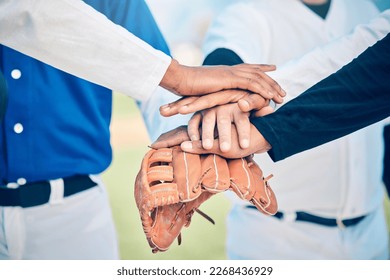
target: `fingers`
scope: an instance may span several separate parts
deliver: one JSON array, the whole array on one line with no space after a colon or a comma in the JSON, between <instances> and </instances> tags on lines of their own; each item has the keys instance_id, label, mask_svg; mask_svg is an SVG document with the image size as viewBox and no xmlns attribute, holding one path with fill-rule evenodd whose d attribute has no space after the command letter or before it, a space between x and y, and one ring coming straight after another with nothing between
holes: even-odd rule
<instances>
[{"instance_id":1,"label":"fingers","mask_svg":"<svg viewBox=\"0 0 390 280\"><path fill-rule=\"evenodd\" d=\"M187 126L181 126L177 128L167 132L161 135L155 142L151 144L151 148L155 149L171 147L177 145L181 144L184 140L185 141L191 140L190 139L187 133Z\"/></svg>"},{"instance_id":2,"label":"fingers","mask_svg":"<svg viewBox=\"0 0 390 280\"><path fill-rule=\"evenodd\" d=\"M257 117L261 117L269 114L274 112L274 109L270 106L266 106L261 109L253 112L252 111L252 116Z\"/></svg>"},{"instance_id":3,"label":"fingers","mask_svg":"<svg viewBox=\"0 0 390 280\"><path fill-rule=\"evenodd\" d=\"M228 101L229 103L229 93L225 91L220 91L222 92L213 93L201 96L192 102L180 107L178 111L179 113L184 114L194 113L195 112L200 111L214 107L218 105L222 105L227 103Z\"/></svg>"},{"instance_id":4,"label":"fingers","mask_svg":"<svg viewBox=\"0 0 390 280\"><path fill-rule=\"evenodd\" d=\"M269 99L273 99L275 102L279 103L283 101L283 98L286 94L279 84L266 74L264 73L264 69L273 69L269 71L276 70L276 66L272 66L260 65L255 69L259 70L256 72L244 70L243 66L249 66L246 64L242 65L232 66L242 71L241 75L247 79L249 79L246 82L248 85L247 89L259 94L265 98ZM244 87L244 84L239 85ZM245 83L245 81L242 82Z\"/></svg>"},{"instance_id":5,"label":"fingers","mask_svg":"<svg viewBox=\"0 0 390 280\"><path fill-rule=\"evenodd\" d=\"M217 116L217 124L219 143L219 147L222 152L226 152L230 150L231 146L231 132L232 134L231 128L231 124L232 120L230 112L226 110L219 110L219 114Z\"/></svg>"},{"instance_id":6,"label":"fingers","mask_svg":"<svg viewBox=\"0 0 390 280\"><path fill-rule=\"evenodd\" d=\"M242 113L238 108L237 109L234 113L233 120L234 118L234 123L236 128L239 141L239 144L242 149L245 149L249 147L250 143L250 125L249 114ZM221 150L223 151L222 147Z\"/></svg>"},{"instance_id":7,"label":"fingers","mask_svg":"<svg viewBox=\"0 0 390 280\"><path fill-rule=\"evenodd\" d=\"M162 116L169 117L178 114L180 109L182 107L192 103L198 99L200 98L195 96L193 97L184 97L174 102L164 105L160 107L160 113Z\"/></svg>"},{"instance_id":8,"label":"fingers","mask_svg":"<svg viewBox=\"0 0 390 280\"><path fill-rule=\"evenodd\" d=\"M239 77L238 75L234 81L237 83L232 84L232 87L234 87L243 89L251 91L260 95L267 99L271 99L274 98L274 92L270 90L270 86L265 83L260 77L260 74L242 72Z\"/></svg>"},{"instance_id":9,"label":"fingers","mask_svg":"<svg viewBox=\"0 0 390 280\"><path fill-rule=\"evenodd\" d=\"M179 113L182 114L188 114L193 113L204 110L209 109L218 105L222 105L226 104L230 102L236 102L241 99L250 94L248 91L240 90L232 89L234 90L224 90L208 94L201 96L185 97L169 104L160 107L160 113L164 116L171 116Z\"/></svg>"},{"instance_id":10,"label":"fingers","mask_svg":"<svg viewBox=\"0 0 390 280\"><path fill-rule=\"evenodd\" d=\"M262 96L255 94L251 94L244 97L238 101L238 106L242 112L249 112L253 110L259 110L263 108L264 106L268 105L269 101L269 100L264 99Z\"/></svg>"},{"instance_id":11,"label":"fingers","mask_svg":"<svg viewBox=\"0 0 390 280\"><path fill-rule=\"evenodd\" d=\"M181 149L185 152L199 154L207 154L212 153L220 155L222 153L221 152L218 147L218 140L214 140L214 145L209 149L204 149L203 144L201 140L196 140L198 141L185 141L181 143Z\"/></svg>"},{"instance_id":12,"label":"fingers","mask_svg":"<svg viewBox=\"0 0 390 280\"><path fill-rule=\"evenodd\" d=\"M244 149L249 147L250 139L250 128L249 113L244 113L238 108L237 104L230 104L216 109L217 113L217 124L219 143L219 147L222 152L228 152L231 148L231 138L237 138L232 136L232 133L236 133L238 137L239 146ZM232 123L234 124L236 129L232 132Z\"/></svg>"},{"instance_id":13,"label":"fingers","mask_svg":"<svg viewBox=\"0 0 390 280\"><path fill-rule=\"evenodd\" d=\"M217 144L222 152L227 152L230 150L231 146L232 133L236 133L238 137L238 141L241 148L248 148L250 141L250 130L249 113L244 113L238 108L237 104L229 104L203 111L203 114L198 113L193 116L189 123L188 130L191 140L198 140L202 137L202 147L206 150L212 149L215 144L214 140L215 124L217 125L217 134L219 140ZM238 129L232 131L231 123L234 123ZM201 125L202 136L200 137L198 128Z\"/></svg>"},{"instance_id":14,"label":"fingers","mask_svg":"<svg viewBox=\"0 0 390 280\"><path fill-rule=\"evenodd\" d=\"M282 103L285 93L276 81L275 81L264 72L268 71L272 71L277 68L273 65L263 65L239 64L241 65L229 66L197 67L185 67L189 73L188 77L189 81L180 84L190 87L182 90L185 92L189 91L190 93L185 95L198 95L196 96L190 96L160 107L160 111L161 115L168 117L179 113L184 114L192 113L232 102L236 102L240 99L246 100L249 104L248 108L242 110L246 112L252 109L260 109L258 102L262 103L260 98L257 102L252 95L258 95L264 99L271 99L278 103Z\"/></svg>"},{"instance_id":15,"label":"fingers","mask_svg":"<svg viewBox=\"0 0 390 280\"><path fill-rule=\"evenodd\" d=\"M279 85L267 75L263 71L272 71L277 68L273 65L265 65L259 64L255 65L245 64L241 64L233 66L214 66L190 67L179 64L176 60L172 59L171 63L160 83L161 86L179 95L185 96L202 95L227 89L237 89L249 90L259 94L268 99L275 98L275 102L279 102L281 97L285 95Z\"/></svg>"},{"instance_id":16,"label":"fingers","mask_svg":"<svg viewBox=\"0 0 390 280\"><path fill-rule=\"evenodd\" d=\"M201 141L186 141L181 144L181 149L186 152L196 154L214 154L219 155L225 158L240 158L248 156L252 154L250 150L248 149L243 150L241 149L230 149L229 151L225 152L221 151L220 147L218 144L218 139L215 139L212 148L208 149L207 150L203 148L203 145Z\"/></svg>"},{"instance_id":17,"label":"fingers","mask_svg":"<svg viewBox=\"0 0 390 280\"><path fill-rule=\"evenodd\" d=\"M260 72L260 74L265 84L263 85L266 87L268 86L270 91L274 94L272 100L277 103L282 103L283 101L283 97L287 96L286 95L286 92L282 89L278 83L269 76L267 74Z\"/></svg>"},{"instance_id":18,"label":"fingers","mask_svg":"<svg viewBox=\"0 0 390 280\"><path fill-rule=\"evenodd\" d=\"M202 154L206 154L213 153L217 154L226 158L239 158L248 156L255 153L261 153L266 152L272 148L271 146L256 128L250 123L250 137L251 139L249 147L244 149L240 147L238 139L235 125L231 125L232 134L231 143L231 149L225 152L221 150L218 144L219 139L215 139L212 148L205 150L200 140L196 141L186 141L181 144L182 150L189 153Z\"/></svg>"},{"instance_id":19,"label":"fingers","mask_svg":"<svg viewBox=\"0 0 390 280\"><path fill-rule=\"evenodd\" d=\"M254 66L258 68L258 70L265 72L273 71L276 70L276 65L262 64L255 64ZM247 63L246 65L248 65Z\"/></svg>"},{"instance_id":20,"label":"fingers","mask_svg":"<svg viewBox=\"0 0 390 280\"><path fill-rule=\"evenodd\" d=\"M187 130L189 137L191 140L192 141L200 140L199 126L200 128L202 120L202 115L199 111L198 113L195 113L191 118L188 123L188 127Z\"/></svg>"},{"instance_id":21,"label":"fingers","mask_svg":"<svg viewBox=\"0 0 390 280\"><path fill-rule=\"evenodd\" d=\"M204 149L208 150L212 148L214 143L214 132L216 121L216 114L215 110L207 110L203 112L202 128L201 126L202 134L202 144Z\"/></svg>"}]
</instances>

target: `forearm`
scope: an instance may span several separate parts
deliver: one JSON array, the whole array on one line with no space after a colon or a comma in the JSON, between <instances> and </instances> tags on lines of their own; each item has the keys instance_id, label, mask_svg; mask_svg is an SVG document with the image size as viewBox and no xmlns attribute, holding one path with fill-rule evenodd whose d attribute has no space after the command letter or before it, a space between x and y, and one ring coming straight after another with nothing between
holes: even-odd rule
<instances>
[{"instance_id":1,"label":"forearm","mask_svg":"<svg viewBox=\"0 0 390 280\"><path fill-rule=\"evenodd\" d=\"M390 86L388 82L390 78L390 34L388 36L367 50L355 60L334 74L314 86L300 96L286 104L276 112L262 118L253 119L252 122L270 144L272 148L269 153L273 160L277 161L341 137L388 117L390 113Z\"/></svg>"},{"instance_id":2,"label":"forearm","mask_svg":"<svg viewBox=\"0 0 390 280\"><path fill-rule=\"evenodd\" d=\"M386 36L390 31L390 10L387 10L367 24L357 26L351 34L340 38L324 46L316 48L304 56L293 60L281 66L274 72L270 72L269 75L278 82L287 93L285 101L289 101L341 68L350 62L368 48Z\"/></svg>"},{"instance_id":3,"label":"forearm","mask_svg":"<svg viewBox=\"0 0 390 280\"><path fill-rule=\"evenodd\" d=\"M51 1L39 0L1 0L0 5L0 43L24 53L62 70L95 83L138 99L144 99L153 92L160 82L171 61L170 57L154 49L121 27L109 21L106 17L81 1L77 0L55 0Z\"/></svg>"}]
</instances>

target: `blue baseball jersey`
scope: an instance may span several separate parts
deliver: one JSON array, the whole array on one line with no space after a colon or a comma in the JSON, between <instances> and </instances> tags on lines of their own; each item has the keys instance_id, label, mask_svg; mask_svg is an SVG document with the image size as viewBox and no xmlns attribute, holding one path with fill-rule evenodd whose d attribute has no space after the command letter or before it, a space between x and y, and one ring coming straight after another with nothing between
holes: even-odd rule
<instances>
[{"instance_id":1,"label":"blue baseball jersey","mask_svg":"<svg viewBox=\"0 0 390 280\"><path fill-rule=\"evenodd\" d=\"M8 106L4 119L0 125L0 180L2 184L10 182L17 182L21 183L65 177L77 174L96 174L105 170L112 161L112 150L110 144L110 133L109 129L112 103L112 92L108 89L68 74L11 49L0 45L0 66L6 80L8 89ZM84 1L106 16L115 23L122 26L157 49L169 54L169 49L149 9L143 0L125 0L121 1L99 0L89 0Z\"/></svg>"}]
</instances>

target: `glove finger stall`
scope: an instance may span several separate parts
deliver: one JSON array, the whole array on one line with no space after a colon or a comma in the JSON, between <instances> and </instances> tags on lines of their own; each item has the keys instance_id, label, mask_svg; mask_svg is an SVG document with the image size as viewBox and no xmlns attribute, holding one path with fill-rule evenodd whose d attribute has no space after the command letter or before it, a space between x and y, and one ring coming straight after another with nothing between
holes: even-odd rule
<instances>
[{"instance_id":1,"label":"glove finger stall","mask_svg":"<svg viewBox=\"0 0 390 280\"><path fill-rule=\"evenodd\" d=\"M228 165L225 159L219 156L214 154L209 155L201 157L202 172L201 183L204 188L208 191L213 193L217 193L225 191L229 189L230 183L230 174Z\"/></svg>"},{"instance_id":2,"label":"glove finger stall","mask_svg":"<svg viewBox=\"0 0 390 280\"><path fill-rule=\"evenodd\" d=\"M259 166L255 163L251 157L241 159L231 160L228 163L231 174L231 187L236 194L241 198L247 200L254 205L261 212L267 215L274 215L277 211L278 207L276 197L273 191L267 182L263 177L263 173Z\"/></svg>"},{"instance_id":3,"label":"glove finger stall","mask_svg":"<svg viewBox=\"0 0 390 280\"><path fill-rule=\"evenodd\" d=\"M199 178L201 177L201 164L199 155L192 154L184 152L178 147L173 147L173 174L174 178L173 181L177 184L177 188L179 193L180 200L183 202L191 201L197 198L201 194L201 190L199 182Z\"/></svg>"},{"instance_id":4,"label":"glove finger stall","mask_svg":"<svg viewBox=\"0 0 390 280\"><path fill-rule=\"evenodd\" d=\"M233 190L241 199L250 200L252 199L255 192L255 187L254 183L256 179L253 176L250 170L246 160L242 158L238 159L229 160L228 164L230 172L230 180L231 186ZM258 180L262 180L262 176L257 178Z\"/></svg>"},{"instance_id":5,"label":"glove finger stall","mask_svg":"<svg viewBox=\"0 0 390 280\"><path fill-rule=\"evenodd\" d=\"M252 159L248 160L248 165L251 171L255 176L255 178L261 178L261 180L255 180L256 187L255 188L255 193L253 198L251 202L262 212L268 215L275 215L278 209L278 206L275 194L268 183L267 179L263 179L263 173L258 165L252 160Z\"/></svg>"},{"instance_id":6,"label":"glove finger stall","mask_svg":"<svg viewBox=\"0 0 390 280\"><path fill-rule=\"evenodd\" d=\"M172 166L167 166L162 165L164 166L158 166L150 167L147 173L147 179L149 184L153 186L154 185L160 182L172 182L173 180L173 170Z\"/></svg>"},{"instance_id":7,"label":"glove finger stall","mask_svg":"<svg viewBox=\"0 0 390 280\"><path fill-rule=\"evenodd\" d=\"M159 162L161 166L164 163L171 163L173 159L171 158L173 157L172 152L172 148L163 148L161 149L155 150L151 150L151 154L149 158L148 159L148 163L152 165L155 163Z\"/></svg>"}]
</instances>

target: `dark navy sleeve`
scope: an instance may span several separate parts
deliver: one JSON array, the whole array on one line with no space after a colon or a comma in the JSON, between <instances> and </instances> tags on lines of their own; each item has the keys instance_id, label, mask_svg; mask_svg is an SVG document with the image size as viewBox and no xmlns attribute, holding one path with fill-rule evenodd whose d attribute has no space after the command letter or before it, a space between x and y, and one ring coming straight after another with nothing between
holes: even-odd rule
<instances>
[{"instance_id":1,"label":"dark navy sleeve","mask_svg":"<svg viewBox=\"0 0 390 280\"><path fill-rule=\"evenodd\" d=\"M243 63L243 61L236 53L229 49L221 48L219 48L208 54L204 60L203 65L234 65Z\"/></svg>"},{"instance_id":2,"label":"dark navy sleeve","mask_svg":"<svg viewBox=\"0 0 390 280\"><path fill-rule=\"evenodd\" d=\"M336 139L384 119L390 115L390 34L368 49L350 63L317 84L273 113L264 117L252 119L252 122L272 146L269 154L274 161L278 161L300 152L307 150Z\"/></svg>"},{"instance_id":3,"label":"dark navy sleeve","mask_svg":"<svg viewBox=\"0 0 390 280\"><path fill-rule=\"evenodd\" d=\"M383 176L382 178L384 183L387 190L388 197L390 198L390 125L386 125L383 132L384 142L384 153L383 164L384 168L383 169Z\"/></svg>"}]
</instances>

